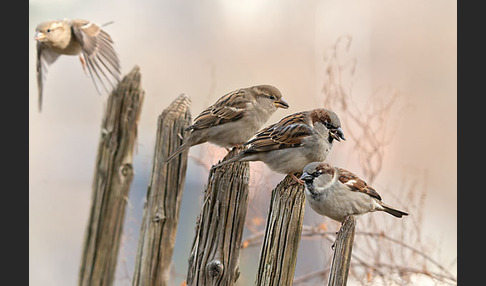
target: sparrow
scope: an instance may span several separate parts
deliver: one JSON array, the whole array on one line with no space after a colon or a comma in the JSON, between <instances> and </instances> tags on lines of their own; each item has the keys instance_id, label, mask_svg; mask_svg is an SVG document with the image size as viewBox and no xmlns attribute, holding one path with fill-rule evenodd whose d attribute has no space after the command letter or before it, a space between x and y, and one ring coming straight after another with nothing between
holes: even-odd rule
<instances>
[{"instance_id":1,"label":"sparrow","mask_svg":"<svg viewBox=\"0 0 486 286\"><path fill-rule=\"evenodd\" d=\"M342 223L349 215L360 215L371 212L378 211L383 211L399 218L409 214L383 203L380 195L370 186L356 175L344 169L332 166L326 163L320 162L312 162L304 167L302 176L299 178L305 182L305 193L306 199L313 210L319 214L325 216Z\"/></svg>"},{"instance_id":2,"label":"sparrow","mask_svg":"<svg viewBox=\"0 0 486 286\"><path fill-rule=\"evenodd\" d=\"M120 82L121 76L119 59L115 51L111 37L99 26L90 21L78 19L64 19L41 22L36 28L35 38L37 51L37 62L36 66L38 89L38 107L40 112L42 108L43 88L48 66L55 62L60 55L79 55L83 69L86 74L86 67L99 94L101 85L105 91L109 92L107 85L109 85L113 88Z\"/></svg>"},{"instance_id":3,"label":"sparrow","mask_svg":"<svg viewBox=\"0 0 486 286\"><path fill-rule=\"evenodd\" d=\"M207 142L215 144L222 147L228 148L239 146L252 137L268 120L273 113L279 108L287 109L289 105L282 97L281 93L276 87L269 85L258 85L236 90L226 94L219 98L215 103L204 110L194 119L194 123L184 130L190 132L183 144L166 159L166 163L185 150L193 146Z\"/></svg>"},{"instance_id":4,"label":"sparrow","mask_svg":"<svg viewBox=\"0 0 486 286\"><path fill-rule=\"evenodd\" d=\"M334 140L340 141L345 140L339 118L333 111L322 108L298 112L284 117L280 121L261 130L251 139L242 145L249 147L236 155L213 166L213 169L229 163L240 161L262 161L272 170L278 173L289 174L297 183L305 184L293 174L301 171L308 164L315 161L324 161L331 150Z\"/></svg>"}]
</instances>

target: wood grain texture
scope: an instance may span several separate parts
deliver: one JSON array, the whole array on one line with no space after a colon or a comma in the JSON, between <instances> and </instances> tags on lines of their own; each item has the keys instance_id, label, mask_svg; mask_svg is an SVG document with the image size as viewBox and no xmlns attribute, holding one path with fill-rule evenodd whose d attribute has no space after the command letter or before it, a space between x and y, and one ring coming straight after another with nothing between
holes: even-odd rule
<instances>
[{"instance_id":1,"label":"wood grain texture","mask_svg":"<svg viewBox=\"0 0 486 286\"><path fill-rule=\"evenodd\" d=\"M233 285L239 276L238 265L243 230L248 204L249 180L249 162L238 162L228 164L210 171L208 183L204 197L204 201L201 212L197 220L195 236L190 254L187 278L187 285ZM233 150L225 157L232 157L238 150Z\"/></svg>"},{"instance_id":2,"label":"wood grain texture","mask_svg":"<svg viewBox=\"0 0 486 286\"><path fill-rule=\"evenodd\" d=\"M342 286L346 285L348 276L354 239L356 221L354 216L348 216L344 221L337 235L336 239L334 243L334 251L332 263L330 273L328 286Z\"/></svg>"},{"instance_id":3,"label":"wood grain texture","mask_svg":"<svg viewBox=\"0 0 486 286\"><path fill-rule=\"evenodd\" d=\"M181 200L183 192L187 166L188 149L165 165L163 164L169 155L182 144L182 136L185 128L191 124L191 116L189 108L191 102L189 98L182 94L173 101L162 113L158 118L156 144L154 154L151 178L147 193L147 198L142 221L132 285L169 285L170 271L179 217Z\"/></svg>"},{"instance_id":4,"label":"wood grain texture","mask_svg":"<svg viewBox=\"0 0 486 286\"><path fill-rule=\"evenodd\" d=\"M139 67L135 66L123 79L108 97L106 108L102 121L101 134L95 166L94 178L92 186L92 201L89 219L85 235L85 239L80 268L78 285L113 285L114 276L125 214L125 207L128 200L128 195L134 174L133 167L133 153L137 135L137 127L142 105L144 93L141 87L141 76Z\"/></svg>"},{"instance_id":5,"label":"wood grain texture","mask_svg":"<svg viewBox=\"0 0 486 286\"><path fill-rule=\"evenodd\" d=\"M267 218L264 239L262 245L256 281L255 285L273 285L277 286L282 285L292 285L301 233L302 229L305 206L305 202L304 185L296 184L288 174L272 191L270 206ZM301 174L295 174L299 178Z\"/></svg>"}]
</instances>

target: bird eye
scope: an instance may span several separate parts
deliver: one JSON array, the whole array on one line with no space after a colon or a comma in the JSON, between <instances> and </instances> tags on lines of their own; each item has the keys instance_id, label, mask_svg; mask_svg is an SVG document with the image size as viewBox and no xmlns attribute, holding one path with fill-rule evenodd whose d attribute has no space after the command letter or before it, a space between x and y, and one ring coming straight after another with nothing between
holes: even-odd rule
<instances>
[{"instance_id":1,"label":"bird eye","mask_svg":"<svg viewBox=\"0 0 486 286\"><path fill-rule=\"evenodd\" d=\"M274 95L271 95L270 94L269 99L274 100L276 100L276 97Z\"/></svg>"},{"instance_id":2,"label":"bird eye","mask_svg":"<svg viewBox=\"0 0 486 286\"><path fill-rule=\"evenodd\" d=\"M322 171L320 170L316 170L313 175L315 177L317 177L321 175L322 173Z\"/></svg>"},{"instance_id":3,"label":"bird eye","mask_svg":"<svg viewBox=\"0 0 486 286\"><path fill-rule=\"evenodd\" d=\"M326 121L327 122L324 122L325 127L328 129L332 129L333 128L332 124Z\"/></svg>"},{"instance_id":4,"label":"bird eye","mask_svg":"<svg viewBox=\"0 0 486 286\"><path fill-rule=\"evenodd\" d=\"M48 34L50 31L51 33L51 29L47 29Z\"/></svg>"}]
</instances>

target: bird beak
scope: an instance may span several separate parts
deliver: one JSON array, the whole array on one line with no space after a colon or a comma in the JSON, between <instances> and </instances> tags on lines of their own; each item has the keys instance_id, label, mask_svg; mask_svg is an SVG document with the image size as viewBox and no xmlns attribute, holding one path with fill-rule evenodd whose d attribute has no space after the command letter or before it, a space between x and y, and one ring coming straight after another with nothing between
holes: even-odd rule
<instances>
[{"instance_id":1,"label":"bird beak","mask_svg":"<svg viewBox=\"0 0 486 286\"><path fill-rule=\"evenodd\" d=\"M46 38L45 34L41 32L37 32L35 35L35 38L33 38L37 41L41 41L45 39Z\"/></svg>"},{"instance_id":2,"label":"bird beak","mask_svg":"<svg viewBox=\"0 0 486 286\"><path fill-rule=\"evenodd\" d=\"M289 108L289 104L283 99L281 99L275 102L274 103L277 108L281 108L285 109Z\"/></svg>"},{"instance_id":3,"label":"bird beak","mask_svg":"<svg viewBox=\"0 0 486 286\"><path fill-rule=\"evenodd\" d=\"M346 140L343 135L343 132L341 128L339 126L339 128L331 130L330 129L330 134L332 138L338 140L336 141Z\"/></svg>"},{"instance_id":4,"label":"bird beak","mask_svg":"<svg viewBox=\"0 0 486 286\"><path fill-rule=\"evenodd\" d=\"M313 181L314 177L306 172L304 172L300 178L300 180L302 180L306 182L307 184L307 182L311 183Z\"/></svg>"}]
</instances>

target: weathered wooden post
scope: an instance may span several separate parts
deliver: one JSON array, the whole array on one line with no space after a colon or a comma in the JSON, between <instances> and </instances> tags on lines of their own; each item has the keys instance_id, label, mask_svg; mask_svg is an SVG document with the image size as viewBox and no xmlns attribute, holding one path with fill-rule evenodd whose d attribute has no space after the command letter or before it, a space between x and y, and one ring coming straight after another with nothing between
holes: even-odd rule
<instances>
[{"instance_id":1,"label":"weathered wooden post","mask_svg":"<svg viewBox=\"0 0 486 286\"><path fill-rule=\"evenodd\" d=\"M248 201L249 183L249 162L236 162L211 170L209 176L208 185L205 191L203 207L197 222L195 236L190 254L187 278L187 285L233 285L239 275L238 268L239 254ZM233 150L225 157L232 157L239 150Z\"/></svg>"},{"instance_id":2,"label":"weathered wooden post","mask_svg":"<svg viewBox=\"0 0 486 286\"><path fill-rule=\"evenodd\" d=\"M189 108L190 102L189 97L180 94L158 118L157 136L153 160L153 165L151 179L147 194L147 198L141 228L136 259L134 276L132 285L146 286L151 285L168 285L172 257L179 218L180 205L184 186L187 165L188 149L165 165L163 164L167 157L181 145L183 140L179 135L184 135L184 129L191 124L191 116Z\"/></svg>"},{"instance_id":3,"label":"weathered wooden post","mask_svg":"<svg viewBox=\"0 0 486 286\"><path fill-rule=\"evenodd\" d=\"M144 93L141 87L141 75L138 66L135 66L130 73L126 75L116 88L112 92L108 98L101 129L101 137L98 149L92 189L92 201L89 219L86 231L78 284L83 286L102 285L112 285L113 282L122 231L128 194L134 174L132 165L134 148L137 135L137 126L143 100Z\"/></svg>"},{"instance_id":4,"label":"weathered wooden post","mask_svg":"<svg viewBox=\"0 0 486 286\"><path fill-rule=\"evenodd\" d=\"M354 216L348 216L343 222L335 240L334 245L334 251L332 263L330 273L328 286L341 286L346 285L349 271L353 243L354 239L355 229L356 222Z\"/></svg>"},{"instance_id":5,"label":"weathered wooden post","mask_svg":"<svg viewBox=\"0 0 486 286\"><path fill-rule=\"evenodd\" d=\"M297 259L297 253L301 235L305 206L305 201L304 186L299 184L295 183L291 177L287 175L272 191L271 200L266 225L265 233L261 251L256 281L255 285L268 286L273 285L277 286L292 285L293 278ZM297 173L297 178L301 175Z\"/></svg>"}]
</instances>

